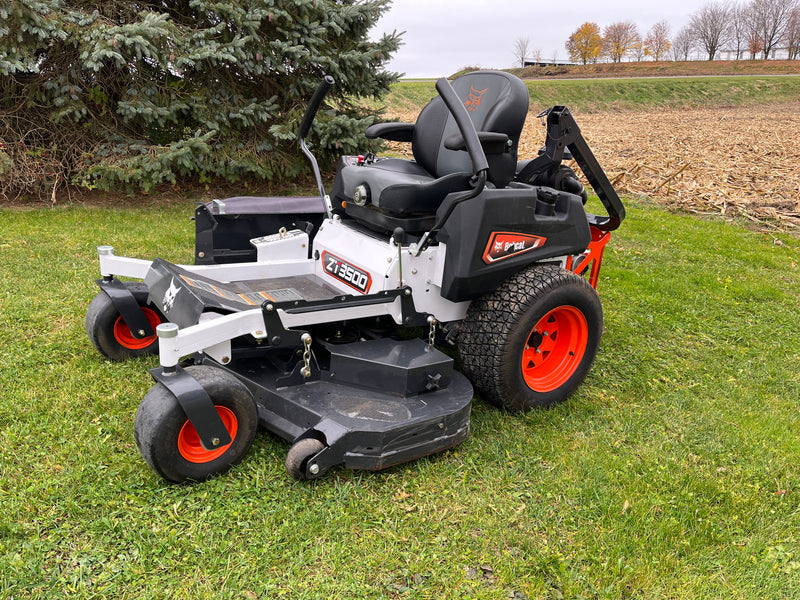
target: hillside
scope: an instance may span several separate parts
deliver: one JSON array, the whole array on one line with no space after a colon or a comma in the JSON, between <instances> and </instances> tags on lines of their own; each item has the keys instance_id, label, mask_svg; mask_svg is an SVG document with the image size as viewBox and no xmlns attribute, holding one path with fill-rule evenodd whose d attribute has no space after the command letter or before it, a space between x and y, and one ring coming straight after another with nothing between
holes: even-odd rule
<instances>
[{"instance_id":1,"label":"hillside","mask_svg":"<svg viewBox=\"0 0 800 600\"><path fill-rule=\"evenodd\" d=\"M516 68L507 70L523 79L553 78L562 79L589 78L612 78L617 77L628 78L673 76L678 77L710 76L769 75L800 75L800 61L776 60L767 61L759 60L741 60L739 61L664 61L656 62L650 61L594 64L575 66L559 66Z\"/></svg>"},{"instance_id":2,"label":"hillside","mask_svg":"<svg viewBox=\"0 0 800 600\"><path fill-rule=\"evenodd\" d=\"M675 109L744 106L791 102L800 100L800 76L757 75L753 76L714 76L668 77L551 79L543 78L526 80L530 95L531 111L539 111L555 104L563 104L578 112L600 112L621 110ZM394 85L383 103L389 114L404 112L416 114L436 93L433 80L404 80Z\"/></svg>"}]
</instances>

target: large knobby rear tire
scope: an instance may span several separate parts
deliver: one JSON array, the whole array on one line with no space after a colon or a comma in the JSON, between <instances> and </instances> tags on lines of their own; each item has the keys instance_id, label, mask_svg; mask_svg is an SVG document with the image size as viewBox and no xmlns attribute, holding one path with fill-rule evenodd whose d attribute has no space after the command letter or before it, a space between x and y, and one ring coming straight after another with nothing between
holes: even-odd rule
<instances>
[{"instance_id":1,"label":"large knobby rear tire","mask_svg":"<svg viewBox=\"0 0 800 600\"><path fill-rule=\"evenodd\" d=\"M104 356L113 361L122 361L139 356L157 354L158 350L158 339L155 334L141 339L134 337L107 294L101 291L90 303L85 318L85 327L87 335L95 348ZM140 282L125 282L124 284L132 293L154 331L157 325L164 321L163 315L152 305L148 305L149 292L147 286Z\"/></svg>"},{"instance_id":2,"label":"large knobby rear tire","mask_svg":"<svg viewBox=\"0 0 800 600\"><path fill-rule=\"evenodd\" d=\"M504 282L493 292L475 301L470 305L459 335L459 352L462 369L483 397L492 403L511 412L526 411L560 402L569 397L584 380L590 369L596 355L603 329L602 308L596 291L584 278L554 265L537 265L519 272Z\"/></svg>"},{"instance_id":3,"label":"large knobby rear tire","mask_svg":"<svg viewBox=\"0 0 800 600\"><path fill-rule=\"evenodd\" d=\"M211 399L232 439L229 445L209 450L203 448L196 431L173 394L161 382L154 385L146 395L138 407L134 424L135 439L141 455L152 469L166 480L177 483L188 481L203 481L214 475L222 473L241 460L252 445L258 426L258 415L254 400L247 388L231 374L211 366L194 366L186 368L187 372L199 382Z\"/></svg>"}]
</instances>

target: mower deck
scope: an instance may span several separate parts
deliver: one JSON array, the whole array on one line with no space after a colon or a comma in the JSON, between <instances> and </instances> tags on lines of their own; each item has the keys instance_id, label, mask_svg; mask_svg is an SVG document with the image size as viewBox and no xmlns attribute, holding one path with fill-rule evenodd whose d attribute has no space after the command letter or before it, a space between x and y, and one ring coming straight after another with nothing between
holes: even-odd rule
<instances>
[{"instance_id":1,"label":"mower deck","mask_svg":"<svg viewBox=\"0 0 800 600\"><path fill-rule=\"evenodd\" d=\"M451 448L465 440L468 435L473 389L466 377L453 370L451 358L419 339L401 340L383 338L346 344L329 344L330 357L328 366L314 368L313 380L303 383L303 378L296 373L289 376L262 358L237 359L235 368L223 367L245 384L255 398L261 426L291 443L304 438L315 438L325 442L326 447L308 460L306 478L316 477L338 463L354 469L377 470Z\"/></svg>"}]
</instances>

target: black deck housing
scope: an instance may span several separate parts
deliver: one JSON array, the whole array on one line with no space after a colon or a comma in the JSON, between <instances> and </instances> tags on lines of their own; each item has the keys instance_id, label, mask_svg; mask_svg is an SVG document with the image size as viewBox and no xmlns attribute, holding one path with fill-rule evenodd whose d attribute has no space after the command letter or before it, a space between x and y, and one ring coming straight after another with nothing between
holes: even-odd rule
<instances>
[{"instance_id":1,"label":"black deck housing","mask_svg":"<svg viewBox=\"0 0 800 600\"><path fill-rule=\"evenodd\" d=\"M307 437L315 437L327 445L314 461L324 471L337 464L356 469L377 470L452 448L468 437L473 387L463 375L453 370L453 359L419 339L406 340L377 339L330 346L329 367L314 368L312 377L305 381L295 373L287 375L272 362L259 357L237 359L230 366L219 366L234 375L248 387L256 401L261 426L283 439L292 442Z\"/></svg>"}]
</instances>

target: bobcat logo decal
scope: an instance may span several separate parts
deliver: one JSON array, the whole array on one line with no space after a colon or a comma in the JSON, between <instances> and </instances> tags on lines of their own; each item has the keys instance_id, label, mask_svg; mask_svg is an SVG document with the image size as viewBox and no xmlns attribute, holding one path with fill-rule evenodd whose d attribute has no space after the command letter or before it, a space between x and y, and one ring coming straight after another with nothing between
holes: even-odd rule
<instances>
[{"instance_id":1,"label":"bobcat logo decal","mask_svg":"<svg viewBox=\"0 0 800 600\"><path fill-rule=\"evenodd\" d=\"M164 296L163 303L163 307L165 312L170 312L173 306L177 295L180 290L179 286L176 286L174 278L173 278Z\"/></svg>"},{"instance_id":2,"label":"bobcat logo decal","mask_svg":"<svg viewBox=\"0 0 800 600\"><path fill-rule=\"evenodd\" d=\"M480 107L483 95L488 91L488 88L481 90L476 90L472 85L470 91L464 103L465 106L469 112L473 112L479 107Z\"/></svg>"},{"instance_id":3,"label":"bobcat logo decal","mask_svg":"<svg viewBox=\"0 0 800 600\"><path fill-rule=\"evenodd\" d=\"M500 261L514 257L541 247L546 243L547 239L544 237L512 232L492 232L483 255L483 261L487 264L493 264Z\"/></svg>"}]
</instances>

